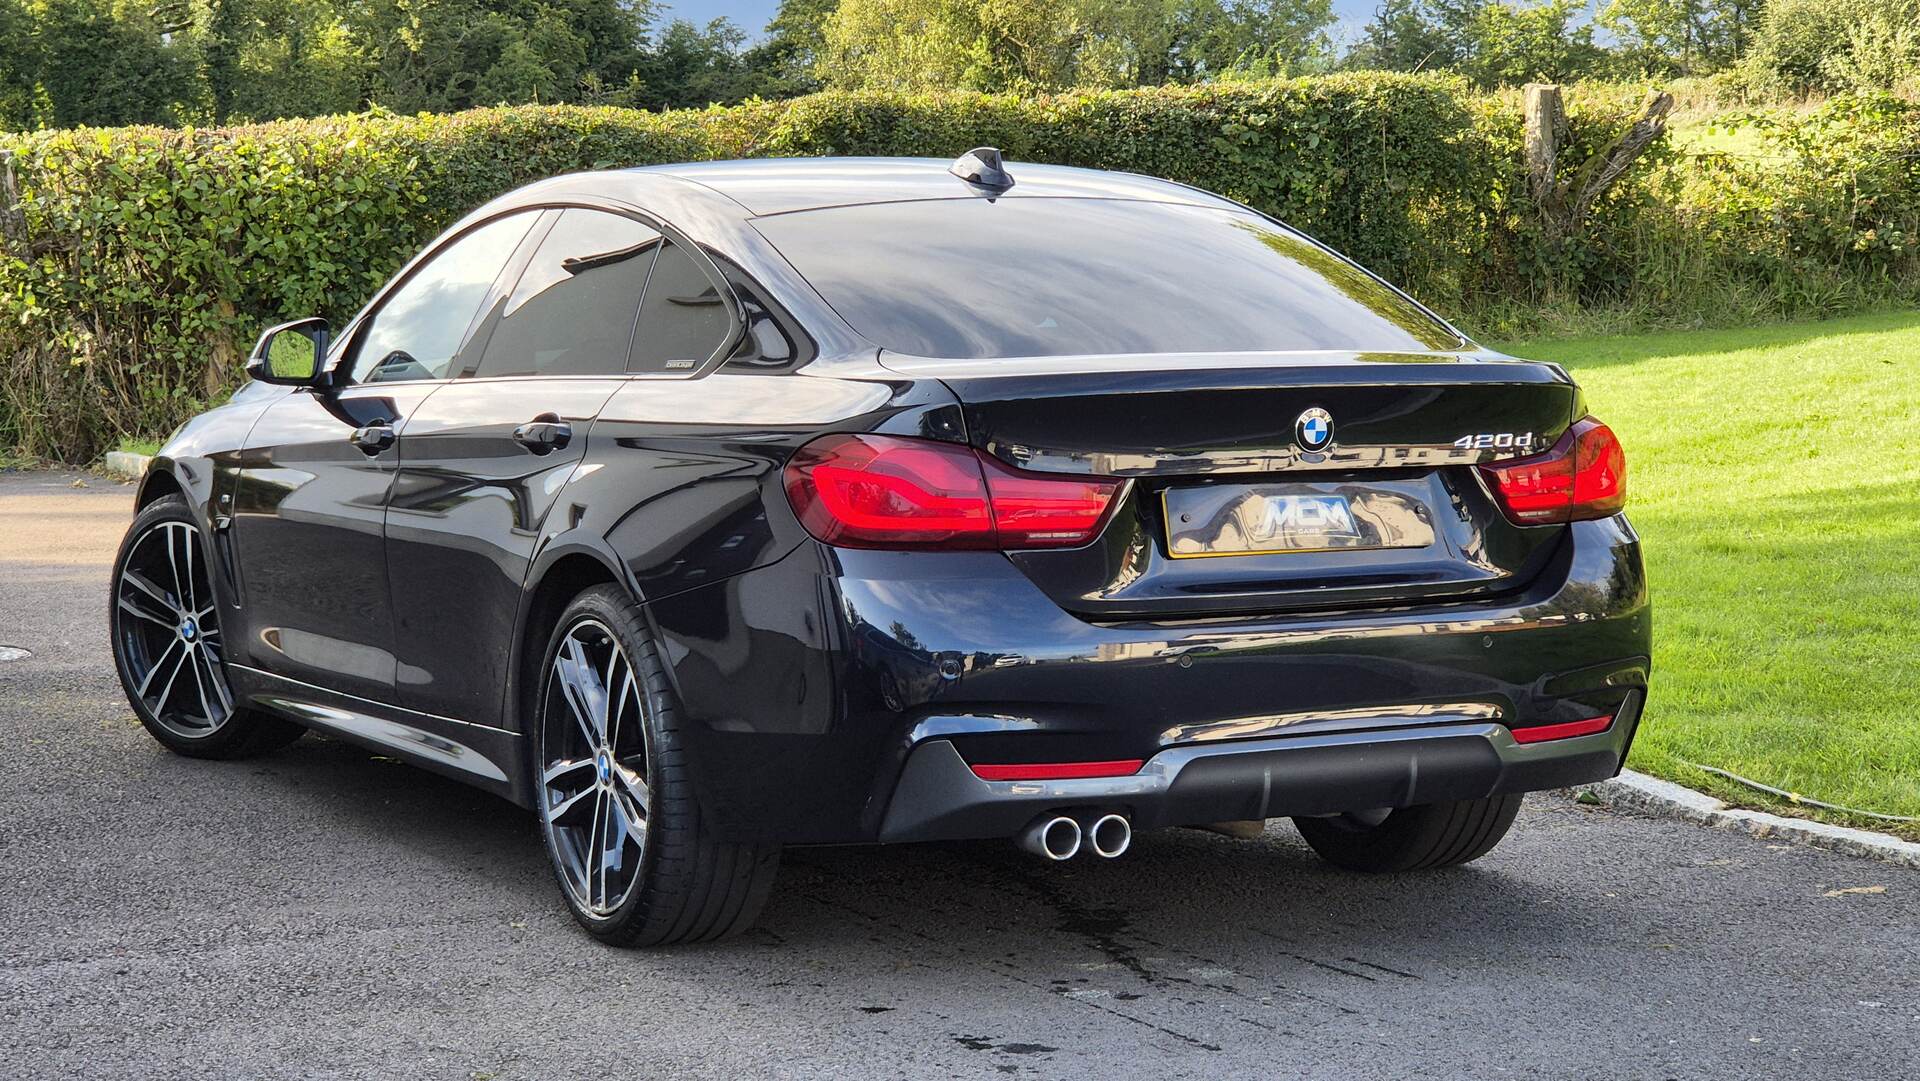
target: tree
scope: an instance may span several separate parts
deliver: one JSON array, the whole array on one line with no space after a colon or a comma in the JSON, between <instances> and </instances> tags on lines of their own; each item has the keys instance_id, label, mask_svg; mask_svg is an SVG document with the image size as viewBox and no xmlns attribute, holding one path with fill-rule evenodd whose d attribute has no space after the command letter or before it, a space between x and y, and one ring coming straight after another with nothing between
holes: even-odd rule
<instances>
[{"instance_id":1,"label":"tree","mask_svg":"<svg viewBox=\"0 0 1920 1081\"><path fill-rule=\"evenodd\" d=\"M643 66L645 38L649 29L657 20L659 8L653 0L553 0L569 12L568 25L587 40L585 66L588 74L606 83L623 82Z\"/></svg>"},{"instance_id":2,"label":"tree","mask_svg":"<svg viewBox=\"0 0 1920 1081\"><path fill-rule=\"evenodd\" d=\"M1348 59L1348 65L1359 68L1398 71L1413 71L1451 67L1459 58L1461 44L1429 11L1423 0L1384 0L1364 29L1362 39Z\"/></svg>"},{"instance_id":3,"label":"tree","mask_svg":"<svg viewBox=\"0 0 1920 1081\"><path fill-rule=\"evenodd\" d=\"M952 88L994 91L1039 89L1077 84L1073 63L1075 48L1084 34L1077 0L844 0L823 28L825 54L819 69L830 84L854 88L905 90Z\"/></svg>"},{"instance_id":4,"label":"tree","mask_svg":"<svg viewBox=\"0 0 1920 1081\"><path fill-rule=\"evenodd\" d=\"M38 65L39 42L33 17L19 0L0 0L0 131L24 129L32 125L34 91Z\"/></svg>"},{"instance_id":5,"label":"tree","mask_svg":"<svg viewBox=\"0 0 1920 1081\"><path fill-rule=\"evenodd\" d=\"M1321 70L1331 64L1332 0L782 0L762 43L752 46L730 20L660 22L657 0L0 0L0 128L38 125L231 122L345 112L375 104L401 111L449 111L495 103L582 102L660 109L793 96L825 86L906 90L954 88L1019 92L1182 83ZM1749 86L1805 92L1887 86L1920 80L1920 0L1763 0L1683 0L1606 0L1589 22L1589 0L1381 0L1360 41L1342 63L1349 67L1457 71L1484 86L1568 80L1601 71L1631 76L1703 73L1737 63Z\"/></svg>"},{"instance_id":6,"label":"tree","mask_svg":"<svg viewBox=\"0 0 1920 1081\"><path fill-rule=\"evenodd\" d=\"M149 8L116 7L105 0L49 0L39 14L37 84L49 114L43 118L58 127L139 123L168 124L192 110L198 96L196 52L188 45L172 38Z\"/></svg>"},{"instance_id":7,"label":"tree","mask_svg":"<svg viewBox=\"0 0 1920 1081\"><path fill-rule=\"evenodd\" d=\"M1745 47L1760 6L1759 0L1610 0L1597 14L1596 23L1616 39L1613 51L1617 64L1633 71L1666 74L1697 74L1718 70L1732 63Z\"/></svg>"},{"instance_id":8,"label":"tree","mask_svg":"<svg viewBox=\"0 0 1920 1081\"><path fill-rule=\"evenodd\" d=\"M562 10L539 5L529 13L530 17L503 36L504 43L495 59L475 81L472 97L475 104L559 102L569 100L588 70L589 37L577 29Z\"/></svg>"},{"instance_id":9,"label":"tree","mask_svg":"<svg viewBox=\"0 0 1920 1081\"><path fill-rule=\"evenodd\" d=\"M1329 0L1189 0L1176 9L1173 38L1179 43L1177 73L1189 80L1213 76L1257 58L1282 71L1328 57L1332 46L1327 30L1336 21Z\"/></svg>"},{"instance_id":10,"label":"tree","mask_svg":"<svg viewBox=\"0 0 1920 1081\"><path fill-rule=\"evenodd\" d=\"M771 72L749 66L742 51L746 33L724 16L710 21L704 28L684 20L673 20L649 45L639 73L644 95L630 104L650 108L679 108L735 103L770 92L776 83Z\"/></svg>"},{"instance_id":11,"label":"tree","mask_svg":"<svg viewBox=\"0 0 1920 1081\"><path fill-rule=\"evenodd\" d=\"M256 120L343 113L363 109L372 80L372 59L350 32L339 9L329 0L252 0L254 21L239 50L230 112L236 116Z\"/></svg>"},{"instance_id":12,"label":"tree","mask_svg":"<svg viewBox=\"0 0 1920 1081\"><path fill-rule=\"evenodd\" d=\"M825 23L837 8L839 0L781 0L780 6L766 28L767 38L744 54L743 63L766 87L764 96L781 97L812 92L823 85L816 68L825 51Z\"/></svg>"},{"instance_id":13,"label":"tree","mask_svg":"<svg viewBox=\"0 0 1920 1081\"><path fill-rule=\"evenodd\" d=\"M624 84L643 64L642 40L653 9L650 3L615 0L354 0L345 17L354 37L370 55L372 74L369 99L399 111L449 111L479 105L580 100L594 87Z\"/></svg>"},{"instance_id":14,"label":"tree","mask_svg":"<svg viewBox=\"0 0 1920 1081\"><path fill-rule=\"evenodd\" d=\"M1798 93L1885 88L1904 82L1920 82L1920 0L1769 0L1754 28L1751 48L1742 63L1749 80L1763 88Z\"/></svg>"},{"instance_id":15,"label":"tree","mask_svg":"<svg viewBox=\"0 0 1920 1081\"><path fill-rule=\"evenodd\" d=\"M1404 71L1433 70L1457 70L1474 57L1479 44L1479 24L1493 0L1384 0L1363 32L1362 41L1348 60L1349 66Z\"/></svg>"},{"instance_id":16,"label":"tree","mask_svg":"<svg viewBox=\"0 0 1920 1081\"><path fill-rule=\"evenodd\" d=\"M1583 12L1582 0L1548 0L1526 5L1495 0L1480 7L1469 24L1470 50L1457 67L1484 86L1514 85L1532 80L1564 82L1592 73L1599 65L1604 53L1594 43L1592 25L1573 25Z\"/></svg>"},{"instance_id":17,"label":"tree","mask_svg":"<svg viewBox=\"0 0 1920 1081\"><path fill-rule=\"evenodd\" d=\"M842 0L824 25L822 52L815 69L834 86L888 89L1052 90L1073 87L1143 85L1217 77L1254 58L1278 69L1325 57L1330 47L1326 31L1333 21L1330 0L923 0Z\"/></svg>"},{"instance_id":18,"label":"tree","mask_svg":"<svg viewBox=\"0 0 1920 1081\"><path fill-rule=\"evenodd\" d=\"M247 0L206 0L205 12L199 16L196 38L200 48L203 76L215 123L225 123L231 110L238 70L238 57L251 22L244 8Z\"/></svg>"},{"instance_id":19,"label":"tree","mask_svg":"<svg viewBox=\"0 0 1920 1081\"><path fill-rule=\"evenodd\" d=\"M198 50L206 111L215 123L346 112L361 108L370 77L369 62L342 24L341 12L332 0L203 0L182 13L184 26L175 32L183 43Z\"/></svg>"},{"instance_id":20,"label":"tree","mask_svg":"<svg viewBox=\"0 0 1920 1081\"><path fill-rule=\"evenodd\" d=\"M1535 79L1562 81L1593 72L1606 55L1594 42L1594 27L1582 22L1583 0L1384 0L1350 61L1355 66L1400 70L1443 69L1459 71L1485 86L1512 85Z\"/></svg>"}]
</instances>

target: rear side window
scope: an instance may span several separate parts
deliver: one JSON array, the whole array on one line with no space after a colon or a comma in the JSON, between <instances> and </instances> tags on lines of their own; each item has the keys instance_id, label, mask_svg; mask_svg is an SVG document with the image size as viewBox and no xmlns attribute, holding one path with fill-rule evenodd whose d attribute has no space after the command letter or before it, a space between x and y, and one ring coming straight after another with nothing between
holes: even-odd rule
<instances>
[{"instance_id":1,"label":"rear side window","mask_svg":"<svg viewBox=\"0 0 1920 1081\"><path fill-rule=\"evenodd\" d=\"M506 264L539 215L527 212L500 218L474 229L442 249L385 299L358 334L351 363L353 381L362 383L446 378L452 360L480 308Z\"/></svg>"},{"instance_id":2,"label":"rear side window","mask_svg":"<svg viewBox=\"0 0 1920 1081\"><path fill-rule=\"evenodd\" d=\"M628 217L573 207L562 212L526 267L492 327L482 353L463 375L475 377L518 376L606 375L624 374L637 311L662 242L660 233Z\"/></svg>"},{"instance_id":3,"label":"rear side window","mask_svg":"<svg viewBox=\"0 0 1920 1081\"><path fill-rule=\"evenodd\" d=\"M671 241L663 245L647 285L629 363L629 371L649 373L692 372L723 346L731 326L731 316L723 295L694 258Z\"/></svg>"},{"instance_id":4,"label":"rear side window","mask_svg":"<svg viewBox=\"0 0 1920 1081\"><path fill-rule=\"evenodd\" d=\"M1459 348L1464 343L1441 323L1358 267L1298 235L1253 214L1216 208L1125 200L1021 198L872 203L756 218L754 224L851 326L887 349L917 356L972 359L1103 354L1266 351L1427 351Z\"/></svg>"}]
</instances>

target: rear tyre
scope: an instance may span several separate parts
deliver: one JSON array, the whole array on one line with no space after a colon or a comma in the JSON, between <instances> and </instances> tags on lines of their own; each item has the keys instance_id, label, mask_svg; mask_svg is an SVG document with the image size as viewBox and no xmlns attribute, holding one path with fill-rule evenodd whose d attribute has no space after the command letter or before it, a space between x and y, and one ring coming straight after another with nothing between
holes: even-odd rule
<instances>
[{"instance_id":1,"label":"rear tyre","mask_svg":"<svg viewBox=\"0 0 1920 1081\"><path fill-rule=\"evenodd\" d=\"M681 716L656 648L637 607L614 585L601 585L586 590L565 608L550 638L535 695L534 793L544 841L561 891L579 924L602 941L621 946L651 946L722 939L743 932L759 916L777 871L780 847L718 841L704 824L681 736Z\"/></svg>"},{"instance_id":2,"label":"rear tyre","mask_svg":"<svg viewBox=\"0 0 1920 1081\"><path fill-rule=\"evenodd\" d=\"M1487 853L1506 835L1523 800L1519 793L1485 798L1401 808L1383 814L1362 812L1322 818L1294 818L1295 825L1310 847L1324 860L1346 869L1372 873L1392 873L1452 866L1469 862Z\"/></svg>"},{"instance_id":3,"label":"rear tyre","mask_svg":"<svg viewBox=\"0 0 1920 1081\"><path fill-rule=\"evenodd\" d=\"M305 730L295 723L236 704L227 677L219 604L214 596L208 547L183 497L168 494L141 510L128 530L115 561L109 619L116 668L131 707L151 736L172 751L189 757L232 760L266 753L296 741Z\"/></svg>"}]
</instances>

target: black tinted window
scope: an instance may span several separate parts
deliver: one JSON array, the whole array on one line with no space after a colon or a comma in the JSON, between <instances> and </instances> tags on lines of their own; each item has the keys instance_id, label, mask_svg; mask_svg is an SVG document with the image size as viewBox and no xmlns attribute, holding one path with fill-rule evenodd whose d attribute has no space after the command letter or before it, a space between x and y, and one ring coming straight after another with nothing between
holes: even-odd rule
<instances>
[{"instance_id":1,"label":"black tinted window","mask_svg":"<svg viewBox=\"0 0 1920 1081\"><path fill-rule=\"evenodd\" d=\"M758 218L755 224L851 325L887 349L920 356L966 358L1132 353L1332 350L1393 351L1458 348L1461 342L1438 322L1352 264L1248 212L1133 201L1012 197L861 205Z\"/></svg>"},{"instance_id":2,"label":"black tinted window","mask_svg":"<svg viewBox=\"0 0 1920 1081\"><path fill-rule=\"evenodd\" d=\"M356 383L444 378L454 355L496 279L538 215L523 213L498 219L471 231L442 250L385 299L356 338L351 373Z\"/></svg>"},{"instance_id":3,"label":"black tinted window","mask_svg":"<svg viewBox=\"0 0 1920 1081\"><path fill-rule=\"evenodd\" d=\"M612 213L568 208L544 238L491 327L483 352L466 374L475 376L624 374L637 310L660 245L661 234L638 222Z\"/></svg>"},{"instance_id":4,"label":"black tinted window","mask_svg":"<svg viewBox=\"0 0 1920 1081\"><path fill-rule=\"evenodd\" d=\"M723 344L731 324L727 306L717 287L691 256L670 242L663 246L647 286L632 350L630 370L637 372L691 371L709 358Z\"/></svg>"}]
</instances>

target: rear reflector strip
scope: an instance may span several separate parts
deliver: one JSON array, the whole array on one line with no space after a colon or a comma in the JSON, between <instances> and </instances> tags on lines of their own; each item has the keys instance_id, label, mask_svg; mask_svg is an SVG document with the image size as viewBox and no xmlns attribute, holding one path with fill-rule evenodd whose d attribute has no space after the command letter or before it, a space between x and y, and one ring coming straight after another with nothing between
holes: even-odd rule
<instances>
[{"instance_id":1,"label":"rear reflector strip","mask_svg":"<svg viewBox=\"0 0 1920 1081\"><path fill-rule=\"evenodd\" d=\"M1515 742L1525 744L1549 741L1593 734L1607 730L1614 719L1611 715L1561 723L1510 729Z\"/></svg>"},{"instance_id":2,"label":"rear reflector strip","mask_svg":"<svg viewBox=\"0 0 1920 1081\"><path fill-rule=\"evenodd\" d=\"M992 781L1043 780L1130 776L1140 771L1144 759L1053 763L987 764L972 765L971 769L980 779Z\"/></svg>"}]
</instances>

